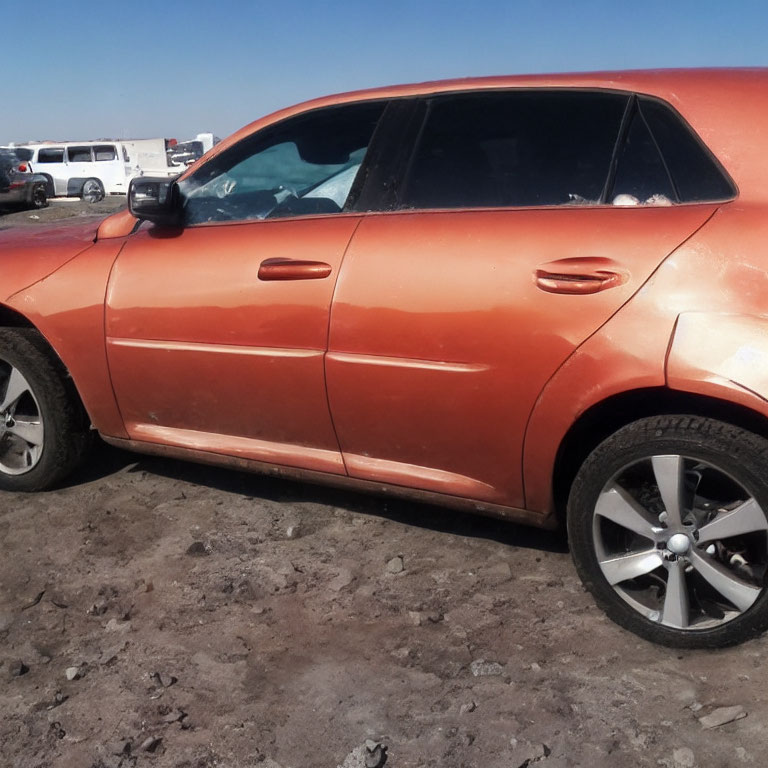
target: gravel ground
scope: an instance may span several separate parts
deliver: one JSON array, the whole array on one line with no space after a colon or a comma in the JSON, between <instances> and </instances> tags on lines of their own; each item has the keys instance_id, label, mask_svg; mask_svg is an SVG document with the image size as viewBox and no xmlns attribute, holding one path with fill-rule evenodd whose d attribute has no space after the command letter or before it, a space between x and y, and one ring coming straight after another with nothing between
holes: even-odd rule
<instances>
[{"instance_id":1,"label":"gravel ground","mask_svg":"<svg viewBox=\"0 0 768 768\"><path fill-rule=\"evenodd\" d=\"M719 652L681 652L652 646L619 629L602 616L582 589L559 536L440 509L123 453L98 443L88 467L63 490L35 495L0 494L0 765L22 768L252 768L373 768L380 767L487 768L641 766L762 766L766 747L768 639ZM23 212L0 218L0 227L95 211L82 203L55 203L35 220Z\"/></svg>"}]
</instances>

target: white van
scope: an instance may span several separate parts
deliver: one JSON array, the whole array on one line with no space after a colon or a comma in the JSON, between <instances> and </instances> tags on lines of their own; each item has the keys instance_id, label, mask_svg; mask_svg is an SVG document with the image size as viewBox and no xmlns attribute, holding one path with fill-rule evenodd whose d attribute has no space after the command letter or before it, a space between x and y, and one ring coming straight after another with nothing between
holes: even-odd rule
<instances>
[{"instance_id":1,"label":"white van","mask_svg":"<svg viewBox=\"0 0 768 768\"><path fill-rule=\"evenodd\" d=\"M23 144L18 147L33 152L27 161L31 171L44 175L48 180L48 196L80 197L90 202L101 200L107 194L126 194L130 179L134 174L127 151L120 142L108 141Z\"/></svg>"}]
</instances>

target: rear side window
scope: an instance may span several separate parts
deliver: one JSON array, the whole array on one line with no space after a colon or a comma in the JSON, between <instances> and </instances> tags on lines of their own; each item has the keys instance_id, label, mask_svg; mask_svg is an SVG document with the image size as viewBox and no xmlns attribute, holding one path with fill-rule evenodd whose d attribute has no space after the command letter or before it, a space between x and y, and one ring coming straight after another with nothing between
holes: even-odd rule
<instances>
[{"instance_id":1,"label":"rear side window","mask_svg":"<svg viewBox=\"0 0 768 768\"><path fill-rule=\"evenodd\" d=\"M64 149L40 149L38 153L38 163L63 163L64 159Z\"/></svg>"},{"instance_id":2,"label":"rear side window","mask_svg":"<svg viewBox=\"0 0 768 768\"><path fill-rule=\"evenodd\" d=\"M677 114L662 102L648 98L639 98L640 111L655 139L667 165L680 202L692 202L729 199L735 195L735 188L719 166L710 152L688 127Z\"/></svg>"},{"instance_id":3,"label":"rear side window","mask_svg":"<svg viewBox=\"0 0 768 768\"><path fill-rule=\"evenodd\" d=\"M98 145L93 147L94 157L95 161L114 161L117 157L115 147L111 145Z\"/></svg>"},{"instance_id":4,"label":"rear side window","mask_svg":"<svg viewBox=\"0 0 768 768\"><path fill-rule=\"evenodd\" d=\"M401 195L401 208L438 208L596 204L602 200L623 117L629 101L628 95L603 92L553 91L544 92L526 91L470 94L431 99L425 123Z\"/></svg>"},{"instance_id":5,"label":"rear side window","mask_svg":"<svg viewBox=\"0 0 768 768\"><path fill-rule=\"evenodd\" d=\"M69 147L67 150L68 162L91 162L92 158L90 145L83 147Z\"/></svg>"},{"instance_id":6,"label":"rear side window","mask_svg":"<svg viewBox=\"0 0 768 768\"><path fill-rule=\"evenodd\" d=\"M645 204L668 205L677 201L677 195L663 158L642 114L634 104L632 114L624 141L618 152L616 170L613 187L609 192L608 201L617 204Z\"/></svg>"}]
</instances>

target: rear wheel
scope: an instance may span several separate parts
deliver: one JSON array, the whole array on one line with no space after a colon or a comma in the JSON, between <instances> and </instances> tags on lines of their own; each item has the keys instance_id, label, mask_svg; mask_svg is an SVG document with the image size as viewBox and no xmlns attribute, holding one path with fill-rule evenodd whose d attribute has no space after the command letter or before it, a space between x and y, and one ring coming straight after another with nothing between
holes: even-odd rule
<instances>
[{"instance_id":1,"label":"rear wheel","mask_svg":"<svg viewBox=\"0 0 768 768\"><path fill-rule=\"evenodd\" d=\"M85 202L94 203L101 201L105 195L104 189L102 184L97 178L91 178L84 181L81 191L81 197Z\"/></svg>"},{"instance_id":2,"label":"rear wheel","mask_svg":"<svg viewBox=\"0 0 768 768\"><path fill-rule=\"evenodd\" d=\"M768 453L768 439L718 421L692 416L666 416L639 420L609 437L585 461L572 487L568 508L568 530L572 554L579 574L596 601L616 623L649 640L676 647L718 647L741 642L768 629L768 591L765 587L768 568L768 487L764 469Z\"/></svg>"},{"instance_id":3,"label":"rear wheel","mask_svg":"<svg viewBox=\"0 0 768 768\"><path fill-rule=\"evenodd\" d=\"M46 489L56 484L74 469L85 457L90 440L88 424L73 385L62 366L50 351L41 336L32 329L0 329L0 489L12 491L33 491Z\"/></svg>"},{"instance_id":4,"label":"rear wheel","mask_svg":"<svg viewBox=\"0 0 768 768\"><path fill-rule=\"evenodd\" d=\"M34 209L41 209L47 206L48 202L45 184L41 183L40 184L36 184L32 192L31 204Z\"/></svg>"},{"instance_id":5,"label":"rear wheel","mask_svg":"<svg viewBox=\"0 0 768 768\"><path fill-rule=\"evenodd\" d=\"M52 177L47 174L40 174L46 178L45 189L47 198L51 198L55 197L55 190L54 183Z\"/></svg>"}]
</instances>

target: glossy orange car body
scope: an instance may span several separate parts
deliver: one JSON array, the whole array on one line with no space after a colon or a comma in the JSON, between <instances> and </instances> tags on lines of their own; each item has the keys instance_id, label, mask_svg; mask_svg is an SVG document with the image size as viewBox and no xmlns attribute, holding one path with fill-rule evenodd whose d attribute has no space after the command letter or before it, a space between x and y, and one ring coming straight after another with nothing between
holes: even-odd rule
<instances>
[{"instance_id":1,"label":"glossy orange car body","mask_svg":"<svg viewBox=\"0 0 768 768\"><path fill-rule=\"evenodd\" d=\"M739 194L729 202L629 208L607 206L400 211L212 224L168 234L120 212L100 224L64 225L30 237L26 232L3 232L0 321L28 322L41 332L68 368L95 429L110 442L148 453L157 452L319 481L410 495L543 526L554 525L559 485L573 476L574 465L595 445L596 423L617 426L674 400L702 413L730 408L743 419L768 416L768 70L681 70L476 79L389 88L321 99L282 111L245 127L198 162L197 168L244 137L302 111L344 102L456 91L544 88L606 89L647 94L669 103L686 119L734 180ZM258 271L273 259L323 262L332 268L322 279L260 281ZM606 274L607 285L595 292L577 285L581 274Z\"/></svg>"}]
</instances>

